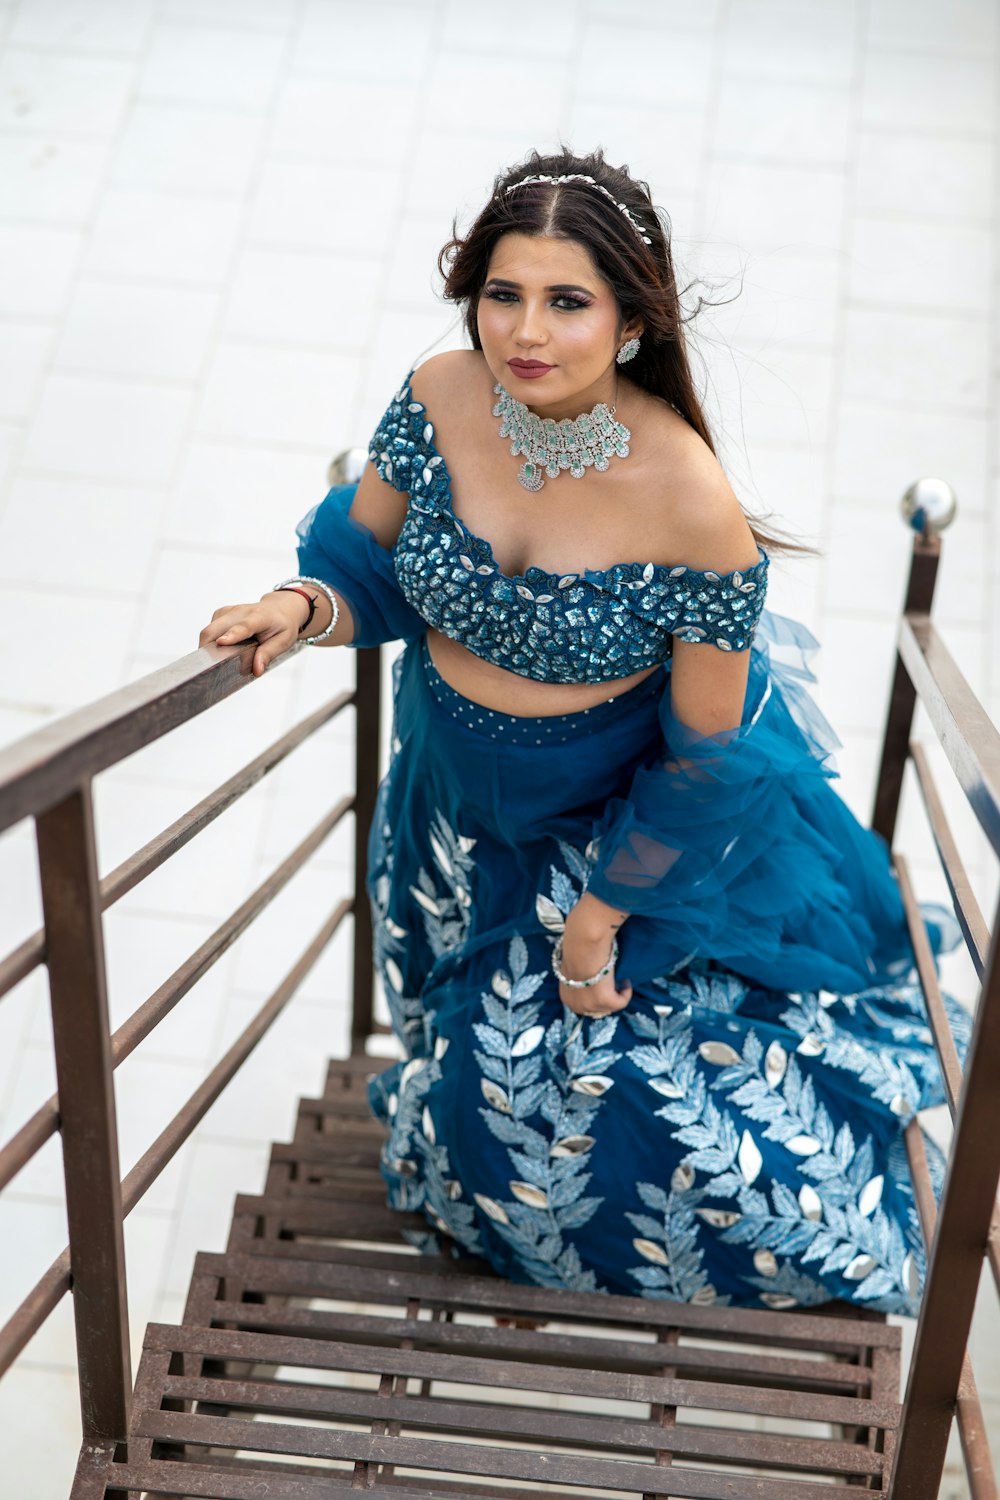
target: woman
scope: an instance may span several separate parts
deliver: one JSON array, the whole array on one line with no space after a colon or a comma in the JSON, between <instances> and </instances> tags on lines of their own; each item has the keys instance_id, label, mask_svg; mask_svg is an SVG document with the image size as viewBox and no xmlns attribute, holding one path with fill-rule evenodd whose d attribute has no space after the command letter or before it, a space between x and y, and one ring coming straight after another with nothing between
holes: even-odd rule
<instances>
[{"instance_id":1,"label":"woman","mask_svg":"<svg viewBox=\"0 0 1000 1500\"><path fill-rule=\"evenodd\" d=\"M256 604L218 610L201 640L226 645L256 635L255 673L302 635L326 645L408 641L397 667L393 756L376 811L368 868L379 964L403 1058L372 1085L372 1104L390 1129L383 1167L393 1206L423 1209L433 1227L515 1280L694 1301L789 1307L841 1297L893 1312L913 1311L925 1266L900 1130L912 1113L941 1096L898 894L882 844L859 826L828 784L830 732L803 689L808 632L763 610L771 535L749 522L721 469L690 378L669 244L646 187L602 159L565 154L532 158L501 178L468 235L445 247L446 295L465 308L472 349L434 356L405 378L375 435L362 482L335 490L300 526L300 578L285 581Z\"/></svg>"}]
</instances>

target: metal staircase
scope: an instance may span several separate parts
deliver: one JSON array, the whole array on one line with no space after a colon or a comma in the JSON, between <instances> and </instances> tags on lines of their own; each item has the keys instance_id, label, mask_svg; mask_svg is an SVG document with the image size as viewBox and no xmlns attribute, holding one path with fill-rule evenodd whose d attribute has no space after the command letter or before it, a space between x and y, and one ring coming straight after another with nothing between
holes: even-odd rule
<instances>
[{"instance_id":1,"label":"metal staircase","mask_svg":"<svg viewBox=\"0 0 1000 1500\"><path fill-rule=\"evenodd\" d=\"M425 1218L388 1210L377 1165L383 1130L368 1112L364 1083L380 1060L359 1055L330 1065L323 1098L301 1100L293 1143L273 1146L264 1194L237 1197L227 1252L198 1255L181 1326L150 1325L138 1371L125 1461L97 1464L75 1492L81 1499L139 1493L232 1500L319 1500L367 1488L398 1497L583 1495L688 1496L799 1500L817 1484L825 1500L861 1486L883 1491L899 1409L899 1331L878 1319L729 1310L512 1285L478 1261L416 1253L406 1231L427 1234ZM496 1326L496 1318L536 1322L541 1326Z\"/></svg>"},{"instance_id":2,"label":"metal staircase","mask_svg":"<svg viewBox=\"0 0 1000 1500\"><path fill-rule=\"evenodd\" d=\"M940 546L927 521L941 481L924 481L911 492L924 532L914 543L872 825L891 845L905 766L916 780L981 992L965 1072L958 1059L906 861L893 855L955 1130L943 1193L936 1201L916 1121L904 1132L930 1264L904 1400L900 1408L899 1331L857 1309L745 1310L513 1285L445 1242L426 1255L427 1220L388 1210L378 1168L383 1131L367 1108L365 1078L383 1063L366 1053L373 1024L370 914L364 898L365 844L378 786L380 655L359 651L356 687L314 710L115 869L98 876L92 779L246 686L249 650L200 651L0 752L0 830L34 820L45 925L0 960L0 1001L42 964L47 970L58 1090L0 1150L1 1191L57 1132L61 1136L70 1242L0 1330L0 1375L16 1360L64 1296L73 1294L83 1441L70 1499L328 1500L341 1492L375 1489L402 1499L463 1496L515 1500L551 1495L713 1500L835 1500L863 1489L902 1500L936 1500L952 1425L957 1426L973 1500L998 1500L984 1420L966 1350L983 1261L1000 1289L1000 1131L1000 911L989 925L979 908L924 748L909 742L918 698L992 851L1000 854L1000 737L929 619ZM301 1100L293 1142L273 1147L264 1194L237 1197L226 1253L197 1256L182 1325L149 1327L133 1394L122 1224L274 1022L345 919L353 924L352 1056L330 1064L322 1098ZM101 916L345 709L354 713L356 780L295 848L114 1033L109 1028ZM120 1177L113 1074L349 816L355 817L354 881L253 1019L127 1175Z\"/></svg>"}]
</instances>

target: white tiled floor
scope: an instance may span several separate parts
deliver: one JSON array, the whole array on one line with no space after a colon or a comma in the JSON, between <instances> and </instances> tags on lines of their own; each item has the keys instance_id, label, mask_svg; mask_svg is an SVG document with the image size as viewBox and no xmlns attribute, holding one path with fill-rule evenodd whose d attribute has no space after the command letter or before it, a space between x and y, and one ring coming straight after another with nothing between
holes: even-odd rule
<instances>
[{"instance_id":1,"label":"white tiled floor","mask_svg":"<svg viewBox=\"0 0 1000 1500\"><path fill-rule=\"evenodd\" d=\"M364 440L402 373L436 339L458 340L451 311L436 300L434 262L455 211L467 216L497 171L534 144L600 144L648 180L673 221L680 278L717 303L690 326L726 461L748 504L822 547L820 558L776 565L771 599L821 638L818 697L842 737L843 795L867 816L907 549L897 497L919 473L942 473L957 489L962 510L946 545L938 601L943 631L993 715L1000 713L1000 488L996 471L998 10L988 0L692 0L395 0L0 0L0 739L10 739L189 650L213 605L253 594L290 566L294 522L322 495L329 454ZM324 1055L343 1046L346 935L127 1227L135 1333L148 1316L177 1316L195 1249L222 1245L233 1193L260 1185L269 1137L288 1129L296 1095L318 1085ZM162 981L304 831L319 787L331 800L350 766L350 748L335 729L106 919L111 1005L117 1021ZM312 929L347 870L347 842L334 840L314 881L295 885L183 1003L117 1080L126 1166L209 1062L218 1057ZM282 670L99 782L102 868L107 869L348 676L350 661L325 651ZM18 1500L65 1494L77 1443L71 1321L64 1307L0 1389L0 1473ZM64 1241L56 1142L0 1204L4 1308L16 1301ZM36 978L0 1004L0 1119L9 1134L52 1087L46 1002ZM0 952L37 923L37 895L26 829L0 838ZM985 1314L975 1344L989 1412L1000 1415L1000 1345ZM974 829L962 833L985 901L996 892ZM926 847L906 814L907 835L924 888L936 890ZM30 1483L16 1467L45 1412Z\"/></svg>"}]
</instances>

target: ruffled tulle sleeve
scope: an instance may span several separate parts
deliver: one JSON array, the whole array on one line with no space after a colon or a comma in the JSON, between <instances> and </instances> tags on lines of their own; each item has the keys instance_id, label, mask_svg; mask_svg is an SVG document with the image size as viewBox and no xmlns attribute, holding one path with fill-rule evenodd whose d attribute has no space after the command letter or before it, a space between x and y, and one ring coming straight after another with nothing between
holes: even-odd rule
<instances>
[{"instance_id":1,"label":"ruffled tulle sleeve","mask_svg":"<svg viewBox=\"0 0 1000 1500\"><path fill-rule=\"evenodd\" d=\"M660 704L663 756L636 771L627 796L611 802L598 829L588 890L604 901L632 914L622 929L621 976L640 980L680 967L691 958L711 959L768 988L855 992L911 963L900 896L881 839L858 824L839 798L821 795L824 783L836 774L829 757L839 743L806 689L814 679L807 660L817 643L802 625L764 611L753 644L744 714L739 728L708 737L692 732L672 712L669 681Z\"/></svg>"},{"instance_id":2,"label":"ruffled tulle sleeve","mask_svg":"<svg viewBox=\"0 0 1000 1500\"><path fill-rule=\"evenodd\" d=\"M303 519L298 528L298 564L301 575L317 577L330 584L347 603L356 628L351 644L356 647L373 647L388 641L416 639L426 631L426 624L404 597L396 577L392 553L379 544L369 529L348 515L358 486L346 485L332 488L324 500Z\"/></svg>"}]
</instances>

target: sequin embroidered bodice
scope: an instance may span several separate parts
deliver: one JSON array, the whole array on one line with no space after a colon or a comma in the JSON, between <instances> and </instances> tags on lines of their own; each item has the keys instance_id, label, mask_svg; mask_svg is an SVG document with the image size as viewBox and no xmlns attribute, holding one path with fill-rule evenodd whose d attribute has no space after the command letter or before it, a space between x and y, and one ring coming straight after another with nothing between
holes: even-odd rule
<instances>
[{"instance_id":1,"label":"sequin embroidered bodice","mask_svg":"<svg viewBox=\"0 0 1000 1500\"><path fill-rule=\"evenodd\" d=\"M551 683L588 683L614 680L660 664L671 655L672 638L713 644L726 652L748 648L765 598L768 558L760 548L758 564L727 574L640 562L621 563L604 570L550 574L535 566L516 576L501 572L488 542L470 532L452 510L450 474L434 443L433 423L424 405L413 398L409 377L396 394L371 441L370 456L382 478L411 498L393 555L396 577L407 600L428 623L479 657L528 678Z\"/></svg>"}]
</instances>

